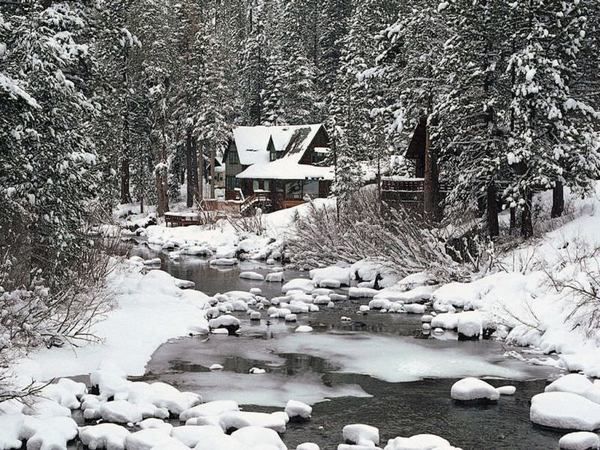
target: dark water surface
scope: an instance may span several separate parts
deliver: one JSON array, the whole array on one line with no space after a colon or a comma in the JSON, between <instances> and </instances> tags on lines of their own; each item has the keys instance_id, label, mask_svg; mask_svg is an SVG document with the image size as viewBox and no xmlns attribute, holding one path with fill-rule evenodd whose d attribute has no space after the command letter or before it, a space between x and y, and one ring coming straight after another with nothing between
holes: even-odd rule
<instances>
[{"instance_id":1,"label":"dark water surface","mask_svg":"<svg viewBox=\"0 0 600 450\"><path fill-rule=\"evenodd\" d=\"M355 314L359 306L369 302L363 299L337 303L333 311L321 306L321 312L300 315L298 324L287 324L279 320L263 320L258 324L251 323L244 314L237 314L243 321L240 336L217 336L181 338L165 343L153 355L143 379L166 381L180 388L201 393L206 401L217 399L235 399L249 411L280 411L287 398L315 402L312 421L301 424L290 424L283 438L290 449L302 442L314 441L324 449L334 449L342 442L341 431L345 424L364 423L379 427L383 447L389 438L425 433L438 434L462 449L556 449L558 440L562 434L533 426L529 420L529 403L532 396L542 391L549 378L557 375L554 369L529 365L502 357L505 351L514 349L493 341L461 342L453 340L416 339L420 334L420 315L370 313L366 315ZM197 288L208 294L259 287L268 298L280 294L281 284L240 280L239 270L250 270L265 274L274 269L261 263L243 262L240 266L224 270L212 268L201 258L187 257L174 262L161 253L162 267L175 277L194 281ZM487 381L496 386L511 384L518 388L515 396L501 398L497 403L483 406L463 406L450 399L450 388L455 381L473 370L507 375ZM315 332L300 336L292 331L300 324L311 324ZM406 377L406 381L398 382L406 373L431 373L433 378ZM265 375L248 375L248 369L255 366L267 369ZM133 253L148 258L157 256L149 250L136 248ZM225 366L222 372L212 372L207 368L216 362ZM308 274L286 272L288 279ZM352 317L352 322L340 322L341 315ZM442 375L457 372L455 376Z\"/></svg>"}]
</instances>

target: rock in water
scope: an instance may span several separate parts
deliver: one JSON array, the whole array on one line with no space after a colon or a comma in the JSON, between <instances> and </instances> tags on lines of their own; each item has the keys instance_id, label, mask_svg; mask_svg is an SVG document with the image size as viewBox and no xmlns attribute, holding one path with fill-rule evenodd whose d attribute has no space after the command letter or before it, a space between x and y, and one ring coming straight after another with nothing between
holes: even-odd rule
<instances>
[{"instance_id":1,"label":"rock in water","mask_svg":"<svg viewBox=\"0 0 600 450\"><path fill-rule=\"evenodd\" d=\"M485 381L472 377L468 377L455 382L451 389L451 398L458 401L498 401L500 394L497 389Z\"/></svg>"}]
</instances>

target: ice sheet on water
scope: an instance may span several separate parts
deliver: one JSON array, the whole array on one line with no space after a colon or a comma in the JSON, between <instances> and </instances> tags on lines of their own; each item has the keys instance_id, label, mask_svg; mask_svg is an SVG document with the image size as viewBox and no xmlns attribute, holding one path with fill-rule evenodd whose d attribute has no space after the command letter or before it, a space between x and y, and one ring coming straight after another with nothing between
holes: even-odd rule
<instances>
[{"instance_id":1,"label":"ice sheet on water","mask_svg":"<svg viewBox=\"0 0 600 450\"><path fill-rule=\"evenodd\" d=\"M187 389L197 389L202 391L204 400L209 401L227 398L236 401L242 405L251 405L284 407L291 398L310 405L331 398L348 396L361 397L371 397L359 386L355 385L325 386L317 374L307 374L293 377L272 373L267 373L259 376L222 371L217 373L213 372L187 373L179 374L171 381L176 382Z\"/></svg>"},{"instance_id":2,"label":"ice sheet on water","mask_svg":"<svg viewBox=\"0 0 600 450\"><path fill-rule=\"evenodd\" d=\"M402 338L383 336L369 336L354 334L310 334L306 335L290 335L278 340L274 344L278 353L301 353L320 357L341 368L340 372L365 374L390 382L401 382L414 381L424 378L456 378L468 376L485 376L515 379L524 379L531 378L532 374L524 364L518 366L512 362L501 365L490 359L490 355L499 354L500 350L491 350L493 343L482 345L468 345L477 343L463 343L459 346L454 343L429 340L416 341L409 338Z\"/></svg>"}]
</instances>

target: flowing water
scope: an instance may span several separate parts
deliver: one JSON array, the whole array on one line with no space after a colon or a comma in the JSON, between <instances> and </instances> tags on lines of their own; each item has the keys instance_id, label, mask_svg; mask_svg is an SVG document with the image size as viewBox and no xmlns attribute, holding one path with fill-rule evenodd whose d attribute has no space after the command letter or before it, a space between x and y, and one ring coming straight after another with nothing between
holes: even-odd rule
<instances>
[{"instance_id":1,"label":"flowing water","mask_svg":"<svg viewBox=\"0 0 600 450\"><path fill-rule=\"evenodd\" d=\"M365 423L379 427L383 447L389 438L425 433L437 434L464 449L554 449L561 434L534 426L529 422L529 401L532 396L542 391L548 379L556 376L556 370L545 366L533 366L504 356L506 351L514 350L494 341L460 342L449 332L441 339L421 339L419 315L372 313L357 315L358 306L369 302L363 299L338 302L335 309L321 308L321 312L298 315L298 324L264 319L258 324L249 321L244 313L237 314L242 321L240 336L216 335L175 339L164 344L154 354L142 379L165 381L183 389L201 393L206 401L217 399L235 399L248 410L267 411L281 410L288 398L313 403L313 417L310 422L290 425L283 438L290 449L305 441L314 441L324 449L334 449L342 442L341 429L348 423ZM224 269L211 268L203 258L187 257L173 262L161 253L162 268L176 277L194 281L197 288L208 294L259 287L267 298L280 294L281 284L241 280L239 270L252 270L265 274L274 268L253 262L243 262L239 267ZM457 379L465 376L484 376L495 386L510 384L517 386L517 395L501 398L495 405L463 406L450 399L450 388ZM308 334L293 333L299 324L310 324L315 330ZM132 253L148 258L157 254L137 246ZM251 367L265 368L267 373L259 375L247 374ZM208 367L216 363L224 365L223 371L211 372ZM285 271L288 279L309 274ZM340 322L340 316L353 317L353 322Z\"/></svg>"}]
</instances>

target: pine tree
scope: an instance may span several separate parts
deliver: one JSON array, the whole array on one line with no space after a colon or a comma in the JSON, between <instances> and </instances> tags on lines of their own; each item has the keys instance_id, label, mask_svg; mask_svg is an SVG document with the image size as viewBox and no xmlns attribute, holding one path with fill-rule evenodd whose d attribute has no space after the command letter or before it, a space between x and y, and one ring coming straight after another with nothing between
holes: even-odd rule
<instances>
[{"instance_id":1,"label":"pine tree","mask_svg":"<svg viewBox=\"0 0 600 450\"><path fill-rule=\"evenodd\" d=\"M101 173L95 165L97 159L94 146L87 132L87 125L97 112L94 106L86 96L86 87L93 62L84 38L87 33L84 7L78 2L43 7L38 4L29 5L26 15L16 13L6 18L0 17L0 36L7 47L2 51L3 67L0 76L0 100L2 107L0 118L0 145L2 149L0 163L0 196L3 206L0 243L3 253L19 259L27 271L39 269L43 277L51 278L50 283L59 283L62 275L68 276L89 241L84 234L90 203L94 199L101 181ZM16 241L25 242L23 247L14 246ZM18 229L18 240L10 241ZM11 249L20 253L11 254Z\"/></svg>"},{"instance_id":2,"label":"pine tree","mask_svg":"<svg viewBox=\"0 0 600 450\"><path fill-rule=\"evenodd\" d=\"M600 173L600 158L591 141L594 132L593 121L596 114L592 107L571 95L570 84L578 73L578 58L586 38L586 18L582 14L579 1L566 2L558 1L543 2L538 0L530 2L518 1L512 9L512 20L522 25L514 35L515 50L510 59L510 69L515 77L512 85L511 122L511 136L506 161L514 169L515 177L510 186L511 202L519 204L523 209L523 233L526 237L532 234L531 211L532 194L535 190L552 188L558 182L565 182L577 189L588 189L592 179L596 179Z\"/></svg>"},{"instance_id":3,"label":"pine tree","mask_svg":"<svg viewBox=\"0 0 600 450\"><path fill-rule=\"evenodd\" d=\"M282 17L281 52L285 70L281 73L283 93L280 105L283 112L283 121L292 124L312 123L317 122L320 118L319 104L316 89L316 69L313 60L309 59L306 50L303 46L305 11L303 3L299 0L289 0L285 6Z\"/></svg>"},{"instance_id":4,"label":"pine tree","mask_svg":"<svg viewBox=\"0 0 600 450\"><path fill-rule=\"evenodd\" d=\"M322 5L321 14L319 21L321 25L321 33L319 39L319 44L320 54L318 60L318 87L320 95L326 99L326 109L329 110L329 105L334 89L339 68L342 51L342 38L346 35L348 27L348 22L352 8L350 0L325 0Z\"/></svg>"},{"instance_id":5,"label":"pine tree","mask_svg":"<svg viewBox=\"0 0 600 450\"><path fill-rule=\"evenodd\" d=\"M242 75L240 87L241 93L243 100L243 122L248 125L257 125L263 122L263 103L262 94L265 88L266 76L268 64L266 44L265 25L263 16L264 12L263 6L261 2L253 2L248 9L249 20L248 20L250 28L244 44L244 50L242 60Z\"/></svg>"}]
</instances>

